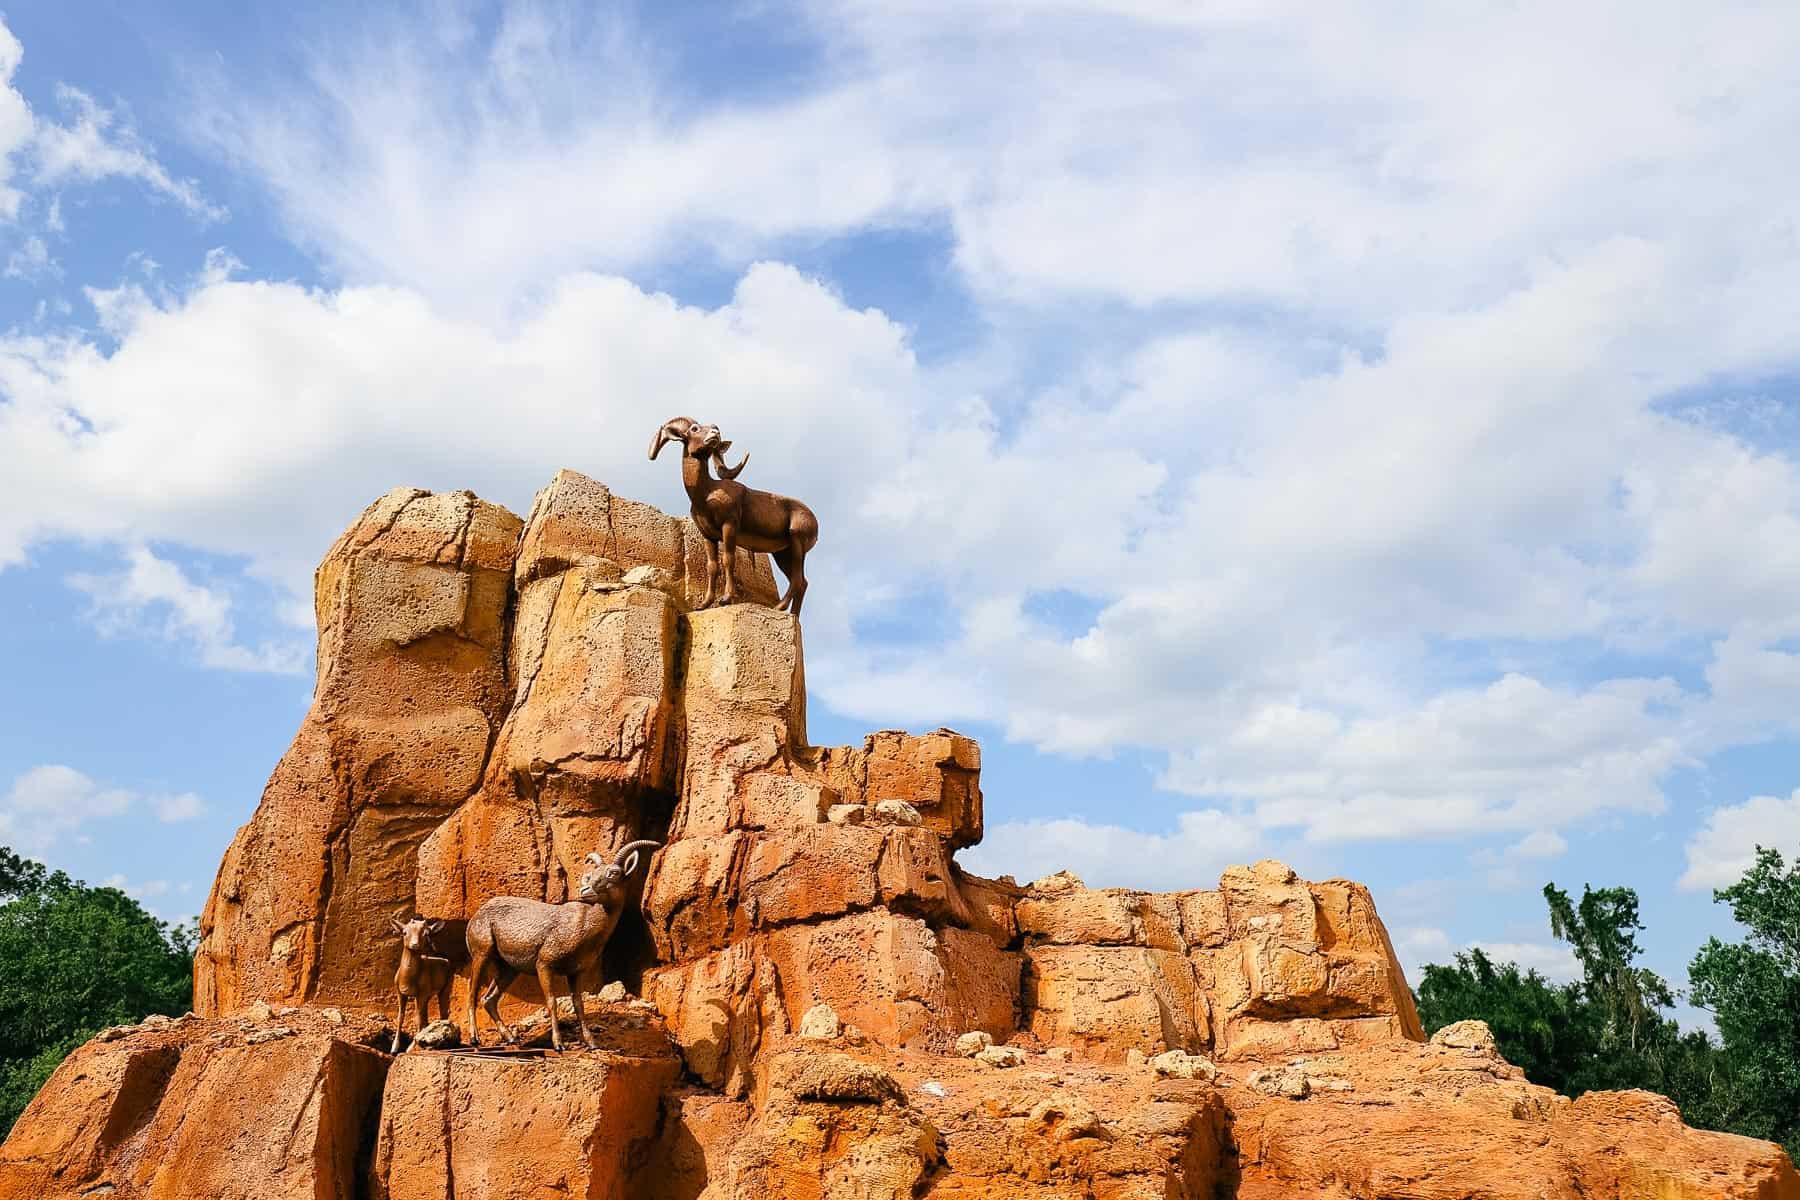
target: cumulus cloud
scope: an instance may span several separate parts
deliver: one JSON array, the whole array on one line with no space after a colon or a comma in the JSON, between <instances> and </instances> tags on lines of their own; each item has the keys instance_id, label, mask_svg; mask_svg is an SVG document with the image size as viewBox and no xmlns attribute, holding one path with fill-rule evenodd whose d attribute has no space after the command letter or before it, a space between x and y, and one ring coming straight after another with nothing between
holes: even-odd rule
<instances>
[{"instance_id":1,"label":"cumulus cloud","mask_svg":"<svg viewBox=\"0 0 1800 1200\"><path fill-rule=\"evenodd\" d=\"M1515 963L1524 971L1534 970L1553 982L1567 982L1581 977L1581 968L1569 947L1562 943L1476 941L1467 943L1458 948L1445 930L1429 925L1398 930L1393 940L1396 952L1410 983L1417 987L1426 964L1451 965L1456 953L1479 949L1495 964Z\"/></svg>"},{"instance_id":2,"label":"cumulus cloud","mask_svg":"<svg viewBox=\"0 0 1800 1200\"><path fill-rule=\"evenodd\" d=\"M128 790L105 787L81 772L64 765L51 764L35 767L18 776L0 802L0 840L34 857L41 857L44 851L61 840L77 835L85 825L121 816L131 807L135 796Z\"/></svg>"},{"instance_id":3,"label":"cumulus cloud","mask_svg":"<svg viewBox=\"0 0 1800 1200\"><path fill-rule=\"evenodd\" d=\"M1701 828L1686 843L1686 867L1677 884L1684 889L1722 888L1736 882L1754 864L1757 847L1777 849L1788 858L1800 858L1800 789L1787 797L1755 796L1738 805L1715 808L1708 813Z\"/></svg>"},{"instance_id":4,"label":"cumulus cloud","mask_svg":"<svg viewBox=\"0 0 1800 1200\"><path fill-rule=\"evenodd\" d=\"M1073 818L998 823L988 828L983 843L960 856L969 869L992 876L1009 874L1023 883L1064 869L1072 871L1090 887L1127 887L1172 890L1215 887L1222 867L1250 859L1259 845L1259 833L1254 824L1217 809L1181 813L1173 830L1159 833Z\"/></svg>"},{"instance_id":5,"label":"cumulus cloud","mask_svg":"<svg viewBox=\"0 0 1800 1200\"><path fill-rule=\"evenodd\" d=\"M192 646L203 666L232 670L297 674L305 668L305 649L296 642L247 647L236 642L231 596L225 591L193 582L176 563L159 557L144 545L131 546L125 553L127 568L114 574L72 574L68 582L89 597L88 617L105 635L148 634ZM171 798L170 805L195 800L190 796Z\"/></svg>"},{"instance_id":6,"label":"cumulus cloud","mask_svg":"<svg viewBox=\"0 0 1800 1200\"><path fill-rule=\"evenodd\" d=\"M838 712L884 723L977 720L1057 754L1144 748L1166 759L1161 786L1195 797L1194 822L1140 843L1088 823L1022 822L993 838L1022 864L1107 843L1088 870L1143 852L1179 865L1262 838L1485 837L1501 862L1549 853L1569 826L1662 809L1667 778L1721 747L1778 731L1800 573L1800 473L1787 446L1670 409L1669 396L1791 368L1800 256L1788 234L1789 165L1766 150L1792 122L1793 22L1738 9L1698 28L1674 5L1649 5L1623 43L1609 21L1518 6L1482 17L1406 14L1404 27L1277 4L1246 13L1151 2L1035 4L1032 19L914 0L897 4L799 5L825 65L780 96L684 97L632 29L518 3L490 35L454 22L331 31L303 73L194 106L199 135L266 187L287 227L345 282L319 291L212 270L167 294L135 283L87 293L106 338L8 336L0 349L0 565L54 536L188 548L240 559L303 620L310 568L350 513L395 484L473 489L518 508L565 463L669 508L681 504L666 464L641 460L646 432L677 411L719 420L756 459L759 480L806 497L825 520L808 608L809 681ZM919 361L907 326L775 261L792 243L886 227L937 233L986 339L961 360ZM213 586L180 574L144 581L123 613L232 665ZM696 257L737 274L728 300L684 305L631 280ZM1619 648L1707 669L1705 688L1605 661ZM895 643L867 632L923 612L930 629ZM1076 598L1074 625L1044 616L1045 596Z\"/></svg>"}]
</instances>

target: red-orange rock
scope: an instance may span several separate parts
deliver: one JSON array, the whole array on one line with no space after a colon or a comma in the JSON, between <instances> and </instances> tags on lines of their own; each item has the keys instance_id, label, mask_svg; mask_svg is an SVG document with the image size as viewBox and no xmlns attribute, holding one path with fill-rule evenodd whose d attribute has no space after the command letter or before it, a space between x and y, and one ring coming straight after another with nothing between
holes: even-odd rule
<instances>
[{"instance_id":1,"label":"red-orange rock","mask_svg":"<svg viewBox=\"0 0 1800 1200\"><path fill-rule=\"evenodd\" d=\"M1793 1169L1776 1146L1689 1130L1666 1101L1643 1094L1595 1094L1572 1103L1527 1083L1475 1026L1424 1043L1414 1003L1368 890L1347 881L1306 882L1273 860L1225 870L1215 890L1088 889L1065 871L1024 887L961 872L952 853L982 837L979 747L961 734L878 732L852 748L807 746L802 632L793 617L768 608L776 589L766 556L743 555L736 574L751 602L697 613L705 555L693 526L566 471L539 494L526 523L467 494L392 493L333 545L318 573L320 689L255 816L230 846L208 903L195 982L199 1008L245 1017L172 1021L97 1039L71 1056L0 1148L0 1197L516 1197L571 1194L675 1200L932 1196L934 1200L1331 1197L1730 1197L1800 1200ZM448 940L483 900L501 894L565 901L585 856L643 837L662 841L608 944L602 973L618 981L587 1003L602 1050L549 1057L379 1054L387 1005L398 951L386 921L415 909L450 921ZM523 976L505 1003L531 1046L549 1034L535 979ZM279 1007L300 998L351 1009Z\"/></svg>"},{"instance_id":2,"label":"red-orange rock","mask_svg":"<svg viewBox=\"0 0 1800 1200\"><path fill-rule=\"evenodd\" d=\"M1003 1041L1015 1027L1020 959L977 932L950 927L936 931L924 921L879 908L848 916L780 928L739 940L724 950L674 966L656 968L646 974L643 994L659 1008L692 1073L712 1086L742 1095L764 1042L796 1030L805 1011L821 1001L877 1041L887 1045L946 1045L962 1032L978 1028Z\"/></svg>"},{"instance_id":3,"label":"red-orange rock","mask_svg":"<svg viewBox=\"0 0 1800 1200\"><path fill-rule=\"evenodd\" d=\"M417 1052L401 1056L390 1070L382 1098L380 1129L370 1173L370 1194L378 1200L532 1200L553 1194L623 1200L630 1165L655 1136L662 1094L679 1076L679 1060L670 1052L640 1057L586 1050L534 1059Z\"/></svg>"},{"instance_id":4,"label":"red-orange rock","mask_svg":"<svg viewBox=\"0 0 1800 1200\"><path fill-rule=\"evenodd\" d=\"M1299 1062L1294 1068L1315 1081L1304 1100L1270 1096L1245 1086L1227 1090L1242 1175L1239 1197L1252 1200L1305 1196L1403 1196L1420 1200L1571 1200L1593 1196L1723 1200L1787 1200L1800 1196L1800 1178L1779 1148L1762 1141L1688 1129L1669 1100L1646 1093L1591 1093L1574 1102L1519 1079L1517 1069L1491 1055L1391 1039Z\"/></svg>"},{"instance_id":5,"label":"red-orange rock","mask_svg":"<svg viewBox=\"0 0 1800 1200\"><path fill-rule=\"evenodd\" d=\"M821 824L772 833L736 831L724 836L678 840L657 855L645 888L643 910L662 962L678 962L718 950L759 930L881 907L904 910L940 922L968 918L952 882L944 839L925 829L850 827Z\"/></svg>"},{"instance_id":6,"label":"red-orange rock","mask_svg":"<svg viewBox=\"0 0 1800 1200\"><path fill-rule=\"evenodd\" d=\"M270 1023L189 1018L93 1039L66 1059L20 1118L0 1152L0 1197L44 1200L112 1194L136 1200L302 1200L356 1194L356 1159L366 1122L380 1095L387 1058L367 1044L385 1034L378 1024L351 1020L339 1026L310 1011L293 1011Z\"/></svg>"},{"instance_id":7,"label":"red-orange rock","mask_svg":"<svg viewBox=\"0 0 1800 1200\"><path fill-rule=\"evenodd\" d=\"M239 831L225 857L201 920L202 940L196 962L196 1009L203 1014L232 1012L255 999L375 1003L391 989L393 966L387 920L411 909L415 850L442 818L478 785L493 729L510 698L504 648L518 518L467 493L433 494L403 488L380 499L331 547L315 578L320 667L314 702L293 745L278 765L254 818Z\"/></svg>"}]
</instances>

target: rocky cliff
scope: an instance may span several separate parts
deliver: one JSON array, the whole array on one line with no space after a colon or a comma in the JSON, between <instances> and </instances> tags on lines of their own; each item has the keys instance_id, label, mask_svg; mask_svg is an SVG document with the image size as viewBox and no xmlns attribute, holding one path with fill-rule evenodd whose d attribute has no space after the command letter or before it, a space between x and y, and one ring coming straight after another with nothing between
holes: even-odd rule
<instances>
[{"instance_id":1,"label":"rocky cliff","mask_svg":"<svg viewBox=\"0 0 1800 1200\"><path fill-rule=\"evenodd\" d=\"M696 612L704 557L693 527L566 471L539 495L526 521L466 493L390 492L335 543L317 573L318 685L313 707L221 866L203 918L194 1016L108 1031L69 1057L0 1148L0 1196L486 1198L1002 1197L1635 1197L1800 1200L1800 1178L1774 1145L1688 1129L1660 1096L1603 1092L1572 1102L1527 1083L1474 1024L1427 1041L1370 893L1350 881L1306 882L1275 861L1228 869L1215 887L1171 893L1089 889L1065 873L1024 885L964 873L953 855L982 837L979 746L953 731L875 733L851 748L808 744L801 630L769 607L775 580L761 556L743 555L737 576L754 602ZM552 1054L386 1053L397 946L387 922L414 912L446 920L449 950L475 907L495 894L566 900L585 856L641 837L662 840L593 979L601 1048ZM521 981L505 1004L537 1043L549 1028L535 984Z\"/></svg>"}]
</instances>

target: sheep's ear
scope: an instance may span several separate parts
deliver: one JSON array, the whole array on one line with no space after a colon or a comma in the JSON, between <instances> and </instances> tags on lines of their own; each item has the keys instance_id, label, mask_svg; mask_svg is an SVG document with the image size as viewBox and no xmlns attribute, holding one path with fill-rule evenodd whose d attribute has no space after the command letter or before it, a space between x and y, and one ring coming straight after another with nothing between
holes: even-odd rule
<instances>
[{"instance_id":1,"label":"sheep's ear","mask_svg":"<svg viewBox=\"0 0 1800 1200\"><path fill-rule=\"evenodd\" d=\"M628 857L622 869L621 874L624 877L629 877L635 870L639 860L639 852L633 851Z\"/></svg>"}]
</instances>

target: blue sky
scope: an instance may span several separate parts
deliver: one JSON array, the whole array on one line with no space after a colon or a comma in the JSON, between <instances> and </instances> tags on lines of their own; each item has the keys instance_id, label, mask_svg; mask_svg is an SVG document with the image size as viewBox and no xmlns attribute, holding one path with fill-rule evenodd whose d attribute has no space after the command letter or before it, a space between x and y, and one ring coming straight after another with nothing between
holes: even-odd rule
<instances>
[{"instance_id":1,"label":"blue sky","mask_svg":"<svg viewBox=\"0 0 1800 1200\"><path fill-rule=\"evenodd\" d=\"M86 879L118 879L166 917L190 916L308 703L311 569L338 529L389 487L471 488L520 512L560 466L679 510L674 474L641 456L649 429L678 412L722 423L768 484L807 498L824 519L806 616L815 741L947 723L983 738L990 838L967 861L1027 878L1067 865L1095 885L1210 886L1225 863L1278 855L1308 875L1366 880L1410 965L1477 943L1560 974L1569 958L1549 940L1540 886L1631 885L1642 895L1652 965L1680 983L1693 948L1729 923L1709 898L1761 842L1800 852L1799 607L1800 187L1784 150L1800 131L1799 24L1778 5L1532 5L1321 13L1309 5L1093 0L588 6L545 3L285 6L72 2L5 10L0 75L0 834Z\"/></svg>"}]
</instances>

